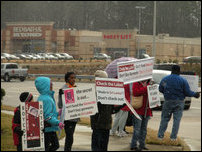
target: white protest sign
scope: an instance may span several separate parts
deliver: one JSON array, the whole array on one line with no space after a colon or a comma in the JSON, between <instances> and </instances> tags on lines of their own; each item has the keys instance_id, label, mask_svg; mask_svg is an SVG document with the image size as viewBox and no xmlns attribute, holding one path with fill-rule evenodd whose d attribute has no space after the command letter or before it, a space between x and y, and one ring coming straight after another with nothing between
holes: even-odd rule
<instances>
[{"instance_id":1,"label":"white protest sign","mask_svg":"<svg viewBox=\"0 0 202 152\"><path fill-rule=\"evenodd\" d=\"M149 105L150 108L154 108L160 106L161 106L159 92L158 88L158 84L153 84L155 85L148 85L147 88L148 95Z\"/></svg>"},{"instance_id":2,"label":"white protest sign","mask_svg":"<svg viewBox=\"0 0 202 152\"><path fill-rule=\"evenodd\" d=\"M152 74L154 62L154 57L149 58L137 60L133 60L131 61L121 62L117 63L118 78L123 80L125 85L126 84L141 81L145 80L150 79L152 78Z\"/></svg>"},{"instance_id":3,"label":"white protest sign","mask_svg":"<svg viewBox=\"0 0 202 152\"><path fill-rule=\"evenodd\" d=\"M117 79L101 78L96 78L95 81L96 85L97 101L102 103L103 104L121 105L125 103L124 82L123 84L123 81Z\"/></svg>"},{"instance_id":4,"label":"white protest sign","mask_svg":"<svg viewBox=\"0 0 202 152\"><path fill-rule=\"evenodd\" d=\"M185 78L187 80L191 90L195 92L197 92L198 91L199 77L198 75L179 75Z\"/></svg>"},{"instance_id":5,"label":"white protest sign","mask_svg":"<svg viewBox=\"0 0 202 152\"><path fill-rule=\"evenodd\" d=\"M66 109L65 110L65 120L68 120L93 115L98 111L97 109L97 105L95 93L95 86L89 85L88 86L84 86L80 87L71 88L64 90L64 95L62 95L62 100L64 100Z\"/></svg>"},{"instance_id":6,"label":"white protest sign","mask_svg":"<svg viewBox=\"0 0 202 152\"><path fill-rule=\"evenodd\" d=\"M44 143L45 143L44 138L44 134L42 130L44 127L43 108L43 103L41 102L31 102L27 103L21 103L20 107L21 111L21 130L25 131L22 137L22 150L24 151L28 151L32 150L37 151L43 151L45 150Z\"/></svg>"}]
</instances>

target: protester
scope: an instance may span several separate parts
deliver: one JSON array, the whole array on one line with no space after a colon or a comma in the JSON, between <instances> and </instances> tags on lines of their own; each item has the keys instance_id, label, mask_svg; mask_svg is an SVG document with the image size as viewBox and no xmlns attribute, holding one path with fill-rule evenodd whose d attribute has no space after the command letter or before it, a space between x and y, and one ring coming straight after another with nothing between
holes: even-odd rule
<instances>
[{"instance_id":1,"label":"protester","mask_svg":"<svg viewBox=\"0 0 202 152\"><path fill-rule=\"evenodd\" d=\"M131 143L131 150L140 151L144 149L144 150L148 150L148 149L145 144L145 141L147 133L147 125L149 120L152 115L152 111L149 107L148 96L147 91L147 87L150 83L150 80L145 80L143 81L134 83L132 89L133 87L133 95L135 96L139 96L143 95L143 104L141 108L137 109L136 110L137 114L139 115L142 120L137 119L133 114L133 127L134 129L132 138ZM139 142L139 146L138 148L137 142Z\"/></svg>"},{"instance_id":2,"label":"protester","mask_svg":"<svg viewBox=\"0 0 202 152\"><path fill-rule=\"evenodd\" d=\"M176 65L173 65L172 67L172 71L171 75L164 77L161 81L159 87L159 91L164 94L164 96L165 100L162 108L161 119L160 125L158 133L158 137L161 141L164 137L164 134L167 128L168 122L169 122L172 115L173 113L173 123L172 132L170 136L170 138L173 142L174 141L177 139L177 136L179 128L181 118L182 118L184 106L184 99L186 96L191 97L199 98L200 96L199 92L195 92L191 91L188 83L187 80L180 76L180 66Z\"/></svg>"},{"instance_id":3,"label":"protester","mask_svg":"<svg viewBox=\"0 0 202 152\"><path fill-rule=\"evenodd\" d=\"M127 134L124 130L125 125L128 117L128 113L130 110L126 104L123 108L121 108L119 112L115 114L115 116L112 128L110 131L110 135L112 135L112 136L116 134L117 128L118 130L117 136L122 137L127 136ZM129 84L125 85L124 86L125 96L126 100L130 103L130 89Z\"/></svg>"},{"instance_id":4,"label":"protester","mask_svg":"<svg viewBox=\"0 0 202 152\"><path fill-rule=\"evenodd\" d=\"M64 121L65 127L65 131L66 135L65 140L65 144L64 151L71 151L73 143L73 138L75 130L75 129L77 122L81 119L77 118L76 119L66 120ZM65 82L66 82L59 91L58 102L58 106L61 110L63 106L64 106L62 100L62 94L64 94L63 89L71 88L76 87L75 82L76 77L74 72L67 72L65 75Z\"/></svg>"},{"instance_id":5,"label":"protester","mask_svg":"<svg viewBox=\"0 0 202 152\"><path fill-rule=\"evenodd\" d=\"M58 125L60 129L62 129L64 128L64 124L57 119L57 118L59 114L56 109L56 106L54 96L53 85L49 77L37 77L35 80L35 85L37 89L40 94L37 100L43 102L43 106L44 120L48 123L52 125L50 127L46 127L45 130L44 137L45 135L45 151L56 151L59 147L59 143L56 131L58 131Z\"/></svg>"},{"instance_id":6,"label":"protester","mask_svg":"<svg viewBox=\"0 0 202 152\"><path fill-rule=\"evenodd\" d=\"M24 133L22 129L21 131L21 115L20 106L16 107L14 111L14 115L12 121L12 127L13 135L14 145L18 146L17 147L17 151L22 151L22 137ZM21 93L19 98L21 102L33 102L33 95L31 93L27 92L22 92L24 93Z\"/></svg>"},{"instance_id":7,"label":"protester","mask_svg":"<svg viewBox=\"0 0 202 152\"><path fill-rule=\"evenodd\" d=\"M112 114L116 113L117 112L123 107L125 106L125 104L118 106L115 107L114 105L102 104L99 102L97 103L98 107L98 113L95 114L90 117L91 122L92 134L92 138L91 147L92 151L107 151L108 147L109 137L109 132L111 128L112 124ZM95 73L95 77L107 78L108 76L106 72L101 70L97 70Z\"/></svg>"}]
</instances>

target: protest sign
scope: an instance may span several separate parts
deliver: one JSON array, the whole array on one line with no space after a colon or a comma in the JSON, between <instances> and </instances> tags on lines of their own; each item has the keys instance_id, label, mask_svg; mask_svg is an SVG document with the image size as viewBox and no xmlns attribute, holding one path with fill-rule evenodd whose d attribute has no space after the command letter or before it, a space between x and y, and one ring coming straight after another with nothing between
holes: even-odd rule
<instances>
[{"instance_id":1,"label":"protest sign","mask_svg":"<svg viewBox=\"0 0 202 152\"><path fill-rule=\"evenodd\" d=\"M130 103L126 100L125 99L126 104L129 108L133 114L134 114L137 119L142 120L140 117L136 112Z\"/></svg>"},{"instance_id":2,"label":"protest sign","mask_svg":"<svg viewBox=\"0 0 202 152\"><path fill-rule=\"evenodd\" d=\"M151 58L136 60L129 61L123 62L121 62L117 63L118 78L123 80L125 85L126 84L141 81L149 79L153 78L152 77L152 73L153 69L154 59L152 56Z\"/></svg>"},{"instance_id":3,"label":"protest sign","mask_svg":"<svg viewBox=\"0 0 202 152\"><path fill-rule=\"evenodd\" d=\"M103 104L121 105L125 103L124 82L123 84L123 81L116 79L101 78L97 78L95 79L96 85L97 101L102 103Z\"/></svg>"},{"instance_id":4,"label":"protest sign","mask_svg":"<svg viewBox=\"0 0 202 152\"><path fill-rule=\"evenodd\" d=\"M198 75L179 75L185 78L187 80L191 90L195 92L197 92L198 91L199 77Z\"/></svg>"},{"instance_id":5,"label":"protest sign","mask_svg":"<svg viewBox=\"0 0 202 152\"><path fill-rule=\"evenodd\" d=\"M150 108L154 108L160 106L161 106L159 92L158 88L158 84L153 84L155 85L148 85L147 88L148 95L149 105Z\"/></svg>"},{"instance_id":6,"label":"protest sign","mask_svg":"<svg viewBox=\"0 0 202 152\"><path fill-rule=\"evenodd\" d=\"M27 103L21 103L21 107L20 105L21 111L21 128L24 132L24 133L22 137L22 147L23 151L34 150L40 151L41 150L45 150L44 145L44 134L42 130L44 127L43 108L43 104L40 102L31 102Z\"/></svg>"},{"instance_id":7,"label":"protest sign","mask_svg":"<svg viewBox=\"0 0 202 152\"><path fill-rule=\"evenodd\" d=\"M64 90L64 95L62 95L62 100L66 101L65 102L65 120L68 120L93 115L97 112L97 105L95 93L95 86L89 85L88 86L84 86L80 87L71 88Z\"/></svg>"}]
</instances>

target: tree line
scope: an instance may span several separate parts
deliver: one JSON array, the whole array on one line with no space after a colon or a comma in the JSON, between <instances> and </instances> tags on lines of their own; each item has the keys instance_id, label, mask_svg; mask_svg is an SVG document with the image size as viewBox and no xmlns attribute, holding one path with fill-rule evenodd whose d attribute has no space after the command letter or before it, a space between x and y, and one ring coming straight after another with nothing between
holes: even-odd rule
<instances>
[{"instance_id":1,"label":"tree line","mask_svg":"<svg viewBox=\"0 0 202 152\"><path fill-rule=\"evenodd\" d=\"M47 21L51 21L55 22L54 28L63 29L75 29L79 30L86 29L90 30L113 29L130 29L139 28L139 15L141 15L141 34L153 34L153 17L154 1L1 1L1 28L5 28L5 22L30 21L35 22ZM157 8L156 33L168 33L172 36L183 37L201 37L201 1L157 1ZM137 9L137 6L144 6L144 9Z\"/></svg>"}]
</instances>

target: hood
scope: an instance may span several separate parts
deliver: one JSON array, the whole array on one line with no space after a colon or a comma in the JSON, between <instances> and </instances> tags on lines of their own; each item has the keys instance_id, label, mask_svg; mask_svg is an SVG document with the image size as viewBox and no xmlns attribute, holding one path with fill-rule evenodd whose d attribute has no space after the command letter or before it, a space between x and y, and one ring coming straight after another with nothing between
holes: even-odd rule
<instances>
[{"instance_id":1,"label":"hood","mask_svg":"<svg viewBox=\"0 0 202 152\"><path fill-rule=\"evenodd\" d=\"M40 94L50 94L51 93L50 86L50 82L51 82L50 78L46 77L37 77L35 80L35 85L37 89Z\"/></svg>"}]
</instances>

